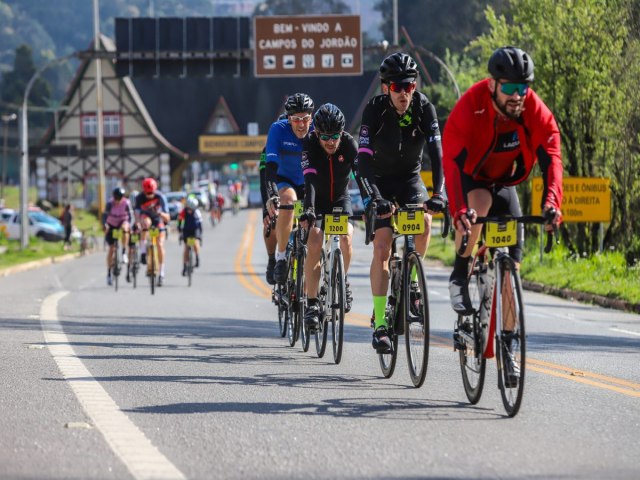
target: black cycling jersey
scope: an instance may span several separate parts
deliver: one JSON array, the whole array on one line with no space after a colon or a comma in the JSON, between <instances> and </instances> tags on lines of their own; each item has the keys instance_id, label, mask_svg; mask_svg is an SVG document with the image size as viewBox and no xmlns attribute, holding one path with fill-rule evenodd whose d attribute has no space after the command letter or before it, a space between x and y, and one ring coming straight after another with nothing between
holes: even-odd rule
<instances>
[{"instance_id":1,"label":"black cycling jersey","mask_svg":"<svg viewBox=\"0 0 640 480\"><path fill-rule=\"evenodd\" d=\"M304 209L318 205L329 205L348 195L348 185L351 172L354 168L355 159L357 155L357 145L353 137L347 132L342 133L339 146L334 155L328 155L322 147L315 131L309 133L303 140L301 164L305 181L305 188Z\"/></svg>"},{"instance_id":2,"label":"black cycling jersey","mask_svg":"<svg viewBox=\"0 0 640 480\"><path fill-rule=\"evenodd\" d=\"M376 180L381 177L407 177L420 172L422 165L422 153L426 142L432 166L434 194L442 194L444 181L442 165L442 152L440 131L435 109L424 94L414 91L410 108L410 121L398 115L388 95L379 95L371 99L363 112L360 132L358 153L356 165L362 181L361 187L365 189L364 195L371 197L379 197L379 192L376 186Z\"/></svg>"}]
</instances>

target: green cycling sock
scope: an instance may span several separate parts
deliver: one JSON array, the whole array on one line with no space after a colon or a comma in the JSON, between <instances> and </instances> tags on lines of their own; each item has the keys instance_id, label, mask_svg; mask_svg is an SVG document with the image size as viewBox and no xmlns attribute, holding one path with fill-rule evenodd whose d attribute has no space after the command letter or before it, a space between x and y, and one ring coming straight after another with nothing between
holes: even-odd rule
<instances>
[{"instance_id":1,"label":"green cycling sock","mask_svg":"<svg viewBox=\"0 0 640 480\"><path fill-rule=\"evenodd\" d=\"M386 326L385 312L386 312L387 296L377 296L373 295L374 311L375 315L374 330L381 326Z\"/></svg>"}]
</instances>

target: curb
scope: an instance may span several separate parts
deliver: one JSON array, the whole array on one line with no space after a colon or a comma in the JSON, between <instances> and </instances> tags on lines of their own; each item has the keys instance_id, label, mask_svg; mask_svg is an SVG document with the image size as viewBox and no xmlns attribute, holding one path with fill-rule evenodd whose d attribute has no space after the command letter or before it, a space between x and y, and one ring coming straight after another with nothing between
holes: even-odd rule
<instances>
[{"instance_id":1,"label":"curb","mask_svg":"<svg viewBox=\"0 0 640 480\"><path fill-rule=\"evenodd\" d=\"M87 253L83 254L77 252L58 256L50 257L24 263L13 266L0 269L0 277L4 277L13 274L38 268L43 266L65 262L88 254Z\"/></svg>"},{"instance_id":2,"label":"curb","mask_svg":"<svg viewBox=\"0 0 640 480\"><path fill-rule=\"evenodd\" d=\"M593 303L603 307L608 308L627 311L633 313L640 313L640 303L633 303L618 299L610 298L600 295L576 291L564 288L555 287L525 280L522 280L522 285L524 289L532 291L556 296L570 300L574 300L587 303Z\"/></svg>"}]
</instances>

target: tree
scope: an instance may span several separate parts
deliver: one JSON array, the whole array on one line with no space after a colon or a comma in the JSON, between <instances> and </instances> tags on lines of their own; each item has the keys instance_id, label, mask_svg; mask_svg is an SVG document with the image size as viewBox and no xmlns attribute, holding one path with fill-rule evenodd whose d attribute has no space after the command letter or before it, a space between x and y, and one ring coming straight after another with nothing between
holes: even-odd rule
<instances>
[{"instance_id":1,"label":"tree","mask_svg":"<svg viewBox=\"0 0 640 480\"><path fill-rule=\"evenodd\" d=\"M0 87L2 103L2 113L13 111L23 103L25 91L28 83L31 78L36 71L32 56L31 48L26 45L21 45L16 49L13 70L5 74ZM51 96L51 89L49 84L43 78L38 78L33 84L29 98L29 105L43 107L48 107ZM45 126L48 120L45 113L40 112L33 115L33 121L35 126Z\"/></svg>"},{"instance_id":2,"label":"tree","mask_svg":"<svg viewBox=\"0 0 640 480\"><path fill-rule=\"evenodd\" d=\"M489 7L486 12L491 30L470 44L470 50L485 61L497 46L514 44L530 52L535 62L535 90L555 114L561 132L565 170L571 176L611 177L614 202L612 220L606 236L609 245L628 249L630 239L640 228L640 214L630 206L640 204L639 179L638 125L640 98L637 87L637 76L640 71L640 56L637 28L638 0L510 0L512 20L499 16ZM577 224L570 226L578 252L594 252L597 248L597 225Z\"/></svg>"},{"instance_id":3,"label":"tree","mask_svg":"<svg viewBox=\"0 0 640 480\"><path fill-rule=\"evenodd\" d=\"M258 3L254 11L254 16L285 15L308 15L312 13L313 15L330 14L346 14L351 13L351 9L341 0L268 0Z\"/></svg>"}]
</instances>

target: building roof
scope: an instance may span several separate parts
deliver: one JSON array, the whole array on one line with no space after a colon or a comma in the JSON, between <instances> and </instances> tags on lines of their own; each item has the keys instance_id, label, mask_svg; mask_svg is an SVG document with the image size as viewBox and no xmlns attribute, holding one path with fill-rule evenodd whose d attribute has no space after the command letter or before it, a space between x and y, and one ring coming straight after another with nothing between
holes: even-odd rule
<instances>
[{"instance_id":1,"label":"building roof","mask_svg":"<svg viewBox=\"0 0 640 480\"><path fill-rule=\"evenodd\" d=\"M259 134L266 134L270 126L283 111L283 104L288 95L298 92L309 93L317 107L326 102L334 103L344 112L347 122L347 129L352 133L359 124L363 109L378 85L376 72L366 72L361 76L257 78L249 77L136 78L132 81L155 124L164 137L177 148L192 155L198 153L198 136L205 134L213 113L222 98L239 129L238 134L246 135L248 122L258 122Z\"/></svg>"}]
</instances>

